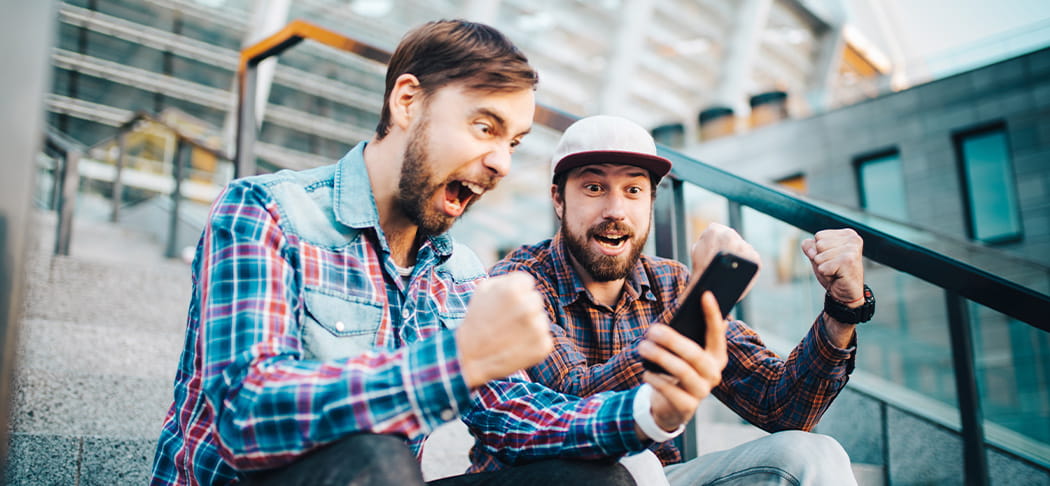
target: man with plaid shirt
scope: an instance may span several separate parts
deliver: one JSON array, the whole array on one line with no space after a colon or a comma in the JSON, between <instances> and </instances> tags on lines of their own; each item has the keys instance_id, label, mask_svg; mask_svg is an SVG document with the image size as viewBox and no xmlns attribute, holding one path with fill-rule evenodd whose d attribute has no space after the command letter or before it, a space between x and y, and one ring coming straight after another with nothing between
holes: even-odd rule
<instances>
[{"instance_id":1,"label":"man with plaid shirt","mask_svg":"<svg viewBox=\"0 0 1050 486\"><path fill-rule=\"evenodd\" d=\"M565 131L553 157L552 199L562 227L555 238L519 248L493 267L491 275L524 272L534 277L552 324L555 351L543 362L526 370L533 380L568 395L582 397L619 392L636 394L634 408L648 413L636 414L638 434L650 449L633 457L636 480L653 484L855 484L847 456L835 439L809 432L845 384L854 365L857 319L832 317L842 312L822 311L804 339L785 361L768 349L756 333L741 321L725 322L710 291L702 299L707 328L705 348L666 326L690 285L689 272L681 263L640 254L648 236L656 185L671 169L671 161L657 155L651 136L641 127L620 117L596 116L579 120ZM801 244L829 298L851 309L875 303L863 281L862 240L853 230L823 230ZM712 394L741 416L773 434L727 451L709 454L682 464L682 456L670 439L680 434L701 400ZM692 248L693 275L699 276L718 251L727 251L758 262L759 254L732 229L712 223ZM643 358L660 365L667 374L643 370Z\"/></svg>"}]
</instances>

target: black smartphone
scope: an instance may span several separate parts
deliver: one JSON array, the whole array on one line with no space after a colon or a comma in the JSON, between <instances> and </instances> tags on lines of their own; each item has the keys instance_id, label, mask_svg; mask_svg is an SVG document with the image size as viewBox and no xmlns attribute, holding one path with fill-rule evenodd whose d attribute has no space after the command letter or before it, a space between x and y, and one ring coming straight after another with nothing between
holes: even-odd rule
<instances>
[{"instance_id":1,"label":"black smartphone","mask_svg":"<svg viewBox=\"0 0 1050 486\"><path fill-rule=\"evenodd\" d=\"M680 305L669 325L681 334L695 341L701 346L705 346L706 325L701 304L701 295L708 290L712 291L719 305L723 319L727 316L757 272L758 266L755 262L727 252L719 252L712 260L691 290L684 298L679 300ZM657 372L664 372L663 368L646 360L642 360L646 369Z\"/></svg>"}]
</instances>

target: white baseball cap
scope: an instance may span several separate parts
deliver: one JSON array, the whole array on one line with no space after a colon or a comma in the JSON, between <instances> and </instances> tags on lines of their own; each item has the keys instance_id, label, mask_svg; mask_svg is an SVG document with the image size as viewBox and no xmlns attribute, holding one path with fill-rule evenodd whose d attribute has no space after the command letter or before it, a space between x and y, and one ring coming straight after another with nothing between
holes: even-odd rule
<instances>
[{"instance_id":1,"label":"white baseball cap","mask_svg":"<svg viewBox=\"0 0 1050 486\"><path fill-rule=\"evenodd\" d=\"M608 115L597 115L577 120L565 130L554 152L552 159L552 177L577 167L594 164L607 163L632 165L646 169L651 172L658 181L670 171L672 165L671 161L658 155L654 141L649 132L639 125L625 118Z\"/></svg>"}]
</instances>

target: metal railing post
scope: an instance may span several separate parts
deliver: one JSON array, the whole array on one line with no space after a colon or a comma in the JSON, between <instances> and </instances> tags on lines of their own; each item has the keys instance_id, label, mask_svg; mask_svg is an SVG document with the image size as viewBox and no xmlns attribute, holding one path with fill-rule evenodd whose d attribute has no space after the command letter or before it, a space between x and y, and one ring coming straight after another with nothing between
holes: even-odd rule
<instances>
[{"instance_id":1,"label":"metal railing post","mask_svg":"<svg viewBox=\"0 0 1050 486\"><path fill-rule=\"evenodd\" d=\"M240 178L254 175L255 171L254 145L256 140L255 100L256 96L257 62L250 61L240 70L238 78L240 87L237 120L237 135L234 170L234 178Z\"/></svg>"},{"instance_id":2,"label":"metal railing post","mask_svg":"<svg viewBox=\"0 0 1050 486\"><path fill-rule=\"evenodd\" d=\"M127 140L127 131L122 131L118 134L117 141L118 152L116 161L114 177L112 189L112 199L111 222L118 222L123 191L122 182L122 174L126 162Z\"/></svg>"},{"instance_id":3,"label":"metal railing post","mask_svg":"<svg viewBox=\"0 0 1050 486\"><path fill-rule=\"evenodd\" d=\"M175 156L173 162L173 170L174 186L171 196L171 204L165 254L166 258L177 258L178 254L177 244L179 212L181 198L181 188L183 176L183 166L188 163L191 147L187 142L179 138Z\"/></svg>"},{"instance_id":4,"label":"metal railing post","mask_svg":"<svg viewBox=\"0 0 1050 486\"><path fill-rule=\"evenodd\" d=\"M731 200L727 200L727 215L729 226L735 230L744 238L745 234L743 227L743 207L740 203ZM742 303L733 308L732 313L732 317L737 320L747 321L746 305Z\"/></svg>"},{"instance_id":5,"label":"metal railing post","mask_svg":"<svg viewBox=\"0 0 1050 486\"><path fill-rule=\"evenodd\" d=\"M61 187L58 199L56 233L54 251L55 255L69 255L74 212L79 181L78 165L81 154L79 150L70 150L64 153L61 174Z\"/></svg>"},{"instance_id":6,"label":"metal railing post","mask_svg":"<svg viewBox=\"0 0 1050 486\"><path fill-rule=\"evenodd\" d=\"M987 457L984 446L985 440L983 428L979 391L977 386L972 335L966 301L956 292L947 289L945 293L954 366L963 445L963 458L966 484L972 486L984 486L989 484Z\"/></svg>"},{"instance_id":7,"label":"metal railing post","mask_svg":"<svg viewBox=\"0 0 1050 486\"><path fill-rule=\"evenodd\" d=\"M682 181L667 176L660 185L654 209L654 234L655 252L657 256L678 260L688 264L689 253L686 238L684 200L684 190Z\"/></svg>"}]
</instances>

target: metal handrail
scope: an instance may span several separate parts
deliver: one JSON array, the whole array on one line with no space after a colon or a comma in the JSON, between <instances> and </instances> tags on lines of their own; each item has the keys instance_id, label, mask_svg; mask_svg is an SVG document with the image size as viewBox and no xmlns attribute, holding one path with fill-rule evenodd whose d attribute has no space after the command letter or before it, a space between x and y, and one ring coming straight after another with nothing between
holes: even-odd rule
<instances>
[{"instance_id":1,"label":"metal handrail","mask_svg":"<svg viewBox=\"0 0 1050 486\"><path fill-rule=\"evenodd\" d=\"M953 291L966 298L1050 333L1050 297L1025 286L990 273L958 260L892 235L859 221L825 209L808 202L693 159L672 149L660 146L660 153L673 161L672 176L722 196L730 200L811 233L824 229L849 227L857 231L864 240L864 256L870 259L916 277L943 289Z\"/></svg>"},{"instance_id":2,"label":"metal handrail","mask_svg":"<svg viewBox=\"0 0 1050 486\"><path fill-rule=\"evenodd\" d=\"M53 175L54 179L52 192L53 202L57 215L55 238L53 254L68 256L70 251L73 215L76 203L76 195L79 183L78 164L85 151L84 145L59 131L53 127L47 126L44 131L44 149L49 155L59 158L61 162L57 169L57 173Z\"/></svg>"},{"instance_id":3,"label":"metal handrail","mask_svg":"<svg viewBox=\"0 0 1050 486\"><path fill-rule=\"evenodd\" d=\"M228 161L232 158L220 149L147 112L137 112L118 127L116 133L87 147L50 126L45 131L45 150L63 160L59 167L53 191L54 205L58 214L54 254L69 255L72 235L72 224L76 193L79 180L78 167L79 161L84 155L101 146L116 141L118 149L111 195L112 201L110 220L115 223L119 220L120 205L123 195L122 175L126 159L126 135L133 131L138 123L145 121L158 125L171 132L176 140L176 150L173 163L174 188L170 196L172 200L165 250L165 256L172 259L178 256L176 243L182 184L191 149L203 150L219 159Z\"/></svg>"},{"instance_id":4,"label":"metal handrail","mask_svg":"<svg viewBox=\"0 0 1050 486\"><path fill-rule=\"evenodd\" d=\"M865 239L864 256L945 289L961 420L966 484L988 484L988 469L973 357L972 340L962 298L970 299L1044 331L1050 331L1050 321L1046 317L1050 304L1048 296L960 261L886 233L860 222L706 164L660 145L659 152L675 163L667 183L672 190L662 192L655 209L654 238L658 254L679 259L686 256L683 182L688 182L725 197L730 203L730 223L739 226L741 207L745 206L809 232L830 228L852 227ZM277 33L242 51L238 75L238 134L235 158L236 176L241 177L255 173L254 147L257 129L254 109L256 98L256 68L261 61L277 55L307 38L384 64L391 55L385 51L297 19ZM577 117L538 104L534 122L563 132ZM695 445L687 443L685 452L690 452Z\"/></svg>"}]
</instances>

